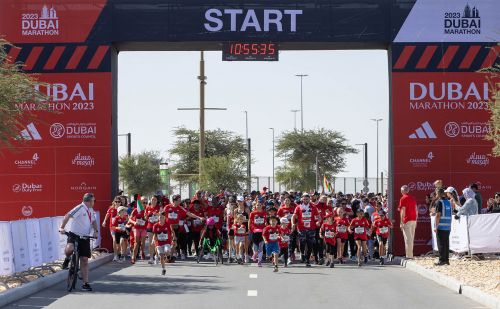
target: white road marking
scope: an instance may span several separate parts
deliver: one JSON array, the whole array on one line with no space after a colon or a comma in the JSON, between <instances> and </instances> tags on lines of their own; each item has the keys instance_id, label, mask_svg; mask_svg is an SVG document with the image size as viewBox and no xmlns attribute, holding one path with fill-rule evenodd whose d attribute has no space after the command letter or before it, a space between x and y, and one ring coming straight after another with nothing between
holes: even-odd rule
<instances>
[{"instance_id":1,"label":"white road marking","mask_svg":"<svg viewBox=\"0 0 500 309\"><path fill-rule=\"evenodd\" d=\"M258 275L256 274L249 274L249 278L252 279L257 279L258 277Z\"/></svg>"},{"instance_id":2,"label":"white road marking","mask_svg":"<svg viewBox=\"0 0 500 309\"><path fill-rule=\"evenodd\" d=\"M258 292L257 294L257 290L248 290L247 292L247 296L257 296Z\"/></svg>"}]
</instances>

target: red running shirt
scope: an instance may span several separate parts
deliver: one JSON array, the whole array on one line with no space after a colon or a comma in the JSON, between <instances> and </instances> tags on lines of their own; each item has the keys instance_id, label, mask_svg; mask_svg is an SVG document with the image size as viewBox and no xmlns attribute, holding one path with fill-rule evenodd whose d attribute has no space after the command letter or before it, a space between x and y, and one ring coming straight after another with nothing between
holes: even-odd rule
<instances>
[{"instance_id":1,"label":"red running shirt","mask_svg":"<svg viewBox=\"0 0 500 309\"><path fill-rule=\"evenodd\" d=\"M322 234L323 236L324 242L331 245L335 245L336 243L336 234L335 236L336 230L336 224L334 221L332 224L328 224L329 223L323 223L320 229L321 236Z\"/></svg>"},{"instance_id":2,"label":"red running shirt","mask_svg":"<svg viewBox=\"0 0 500 309\"><path fill-rule=\"evenodd\" d=\"M153 225L152 231L156 236L155 244L156 246L169 245L172 243L172 237L171 226L166 221L164 225L161 225L159 222Z\"/></svg>"},{"instance_id":3,"label":"red running shirt","mask_svg":"<svg viewBox=\"0 0 500 309\"><path fill-rule=\"evenodd\" d=\"M367 231L370 227L370 224L367 219L363 217L363 218L360 219L356 217L351 222L350 227L353 233L356 240L361 240L366 241L367 239Z\"/></svg>"},{"instance_id":4,"label":"red running shirt","mask_svg":"<svg viewBox=\"0 0 500 309\"><path fill-rule=\"evenodd\" d=\"M266 226L263 231L263 236L264 240L270 243L275 243L279 241L280 237L280 228L277 224L275 227L270 226Z\"/></svg>"},{"instance_id":5,"label":"red running shirt","mask_svg":"<svg viewBox=\"0 0 500 309\"><path fill-rule=\"evenodd\" d=\"M254 233L258 232L262 232L264 228L266 225L267 213L263 210L261 211L254 211L250 213L249 222L250 231Z\"/></svg>"}]
</instances>

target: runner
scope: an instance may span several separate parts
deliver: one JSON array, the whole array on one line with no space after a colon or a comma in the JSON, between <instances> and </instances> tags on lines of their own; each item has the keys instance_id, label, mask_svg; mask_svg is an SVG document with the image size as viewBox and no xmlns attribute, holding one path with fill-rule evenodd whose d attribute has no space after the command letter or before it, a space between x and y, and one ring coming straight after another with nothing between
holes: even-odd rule
<instances>
[{"instance_id":1,"label":"runner","mask_svg":"<svg viewBox=\"0 0 500 309\"><path fill-rule=\"evenodd\" d=\"M262 233L264 228L266 224L267 214L265 210L263 210L263 206L264 199L260 198L254 202L254 211L250 212L249 225L249 229L252 233L253 251L253 256L252 258L254 262L258 262L258 266L261 267L263 251L264 241L262 237Z\"/></svg>"},{"instance_id":2,"label":"runner","mask_svg":"<svg viewBox=\"0 0 500 309\"><path fill-rule=\"evenodd\" d=\"M224 230L227 230L228 239L227 246L228 255L230 264L232 263L235 257L236 252L236 247L234 241L235 237L233 228L231 230L235 216L234 217L235 210L237 206L235 201L235 197L231 196L228 200L224 214L225 227Z\"/></svg>"},{"instance_id":3,"label":"runner","mask_svg":"<svg viewBox=\"0 0 500 309\"><path fill-rule=\"evenodd\" d=\"M123 262L125 261L128 245L128 241L131 229L128 223L127 207L121 205L118 209L118 214L113 220L112 226L115 232L115 243L120 246L120 252L118 262Z\"/></svg>"},{"instance_id":4,"label":"runner","mask_svg":"<svg viewBox=\"0 0 500 309\"><path fill-rule=\"evenodd\" d=\"M149 259L148 264L154 264L155 248L153 244L153 227L159 220L159 213L162 208L157 197L153 196L150 204L146 208L146 217L148 222L146 228L148 240L149 252Z\"/></svg>"},{"instance_id":5,"label":"runner","mask_svg":"<svg viewBox=\"0 0 500 309\"><path fill-rule=\"evenodd\" d=\"M326 214L325 220L322 225L320 229L320 238L324 241L326 249L327 257L328 259L325 266L330 266L330 268L334 268L334 259L336 243L336 224L333 217L332 213Z\"/></svg>"},{"instance_id":6,"label":"runner","mask_svg":"<svg viewBox=\"0 0 500 309\"><path fill-rule=\"evenodd\" d=\"M393 228L392 222L386 216L385 211L381 210L379 212L379 218L375 220L372 228L376 230L377 238L379 246L380 265L384 265L384 256L387 254L385 249L389 235L389 229Z\"/></svg>"},{"instance_id":7,"label":"runner","mask_svg":"<svg viewBox=\"0 0 500 309\"><path fill-rule=\"evenodd\" d=\"M291 230L290 228L291 224L289 220L285 217L284 217L280 219L281 226L280 227L280 239L279 243L280 251L280 257L283 256L284 262L284 267L288 267L289 251L289 247Z\"/></svg>"},{"instance_id":8,"label":"runner","mask_svg":"<svg viewBox=\"0 0 500 309\"><path fill-rule=\"evenodd\" d=\"M368 238L367 235L370 225L368 221L364 216L363 210L361 208L356 211L357 217L352 220L349 227L349 232L354 235L354 239L356 243L357 247L357 256L358 266L361 266L363 261L361 254L363 250L364 260L365 265L368 261L367 242L366 244Z\"/></svg>"},{"instance_id":9,"label":"runner","mask_svg":"<svg viewBox=\"0 0 500 309\"><path fill-rule=\"evenodd\" d=\"M206 227L202 230L201 235L201 244L199 250L198 250L200 255L204 254L203 250L205 249L204 245L205 239L207 239L211 248L215 246L217 242L217 240L222 241L222 235L219 229L217 229L215 221L213 217L209 217L206 221ZM208 254L211 255L211 253Z\"/></svg>"},{"instance_id":10,"label":"runner","mask_svg":"<svg viewBox=\"0 0 500 309\"><path fill-rule=\"evenodd\" d=\"M280 223L286 222L287 227L290 231L290 239L287 249L289 246L289 259L287 262L290 264L295 261L295 252L297 245L297 235L298 235L296 230L292 231L291 219L295 210L296 205L292 201L290 195L286 192L284 192L284 200L282 206L278 210L277 214L280 219Z\"/></svg>"},{"instance_id":11,"label":"runner","mask_svg":"<svg viewBox=\"0 0 500 309\"><path fill-rule=\"evenodd\" d=\"M348 228L350 224L349 219L346 213L342 207L340 207L335 211L339 214L335 219L336 226L337 246L337 257L340 264L344 264L343 255L344 257L344 245L348 239Z\"/></svg>"},{"instance_id":12,"label":"runner","mask_svg":"<svg viewBox=\"0 0 500 309\"><path fill-rule=\"evenodd\" d=\"M118 259L119 245L116 244L115 239L115 232L113 228L111 228L113 218L116 217L117 213L117 208L122 205L121 204L122 200L121 200L120 196L116 196L113 201L112 204L108 209L102 223L102 227L105 228L107 227L107 223L109 222L110 232L112 239L114 256L113 261L117 261Z\"/></svg>"},{"instance_id":13,"label":"runner","mask_svg":"<svg viewBox=\"0 0 500 309\"><path fill-rule=\"evenodd\" d=\"M315 220L319 215L317 209L314 205L310 203L310 196L307 192L302 195L302 203L295 208L294 214L292 217L292 229L298 228L297 229L299 236L300 244L300 248L302 255L302 262L306 263L306 267L311 267L310 261L310 257L314 247L315 241L316 228L320 226L319 221Z\"/></svg>"},{"instance_id":14,"label":"runner","mask_svg":"<svg viewBox=\"0 0 500 309\"><path fill-rule=\"evenodd\" d=\"M175 239L175 236L172 231L171 225L166 222L166 214L163 210L159 214L159 222L155 223L152 228L153 238L156 248L157 253L160 257L160 261L162 269L162 275L166 274L165 264L167 256L171 255L172 243Z\"/></svg>"},{"instance_id":15,"label":"runner","mask_svg":"<svg viewBox=\"0 0 500 309\"><path fill-rule=\"evenodd\" d=\"M198 251L197 248L199 247L200 243L200 235L203 228L203 223L201 220L197 219L192 219L188 221L188 225L190 230L189 235L190 233L190 240L194 243L194 247L196 251L196 255L198 255ZM190 210L192 213L200 217L204 217L204 211L201 204L200 200L194 200L192 203L193 206ZM191 244L189 244L189 247L191 247Z\"/></svg>"},{"instance_id":16,"label":"runner","mask_svg":"<svg viewBox=\"0 0 500 309\"><path fill-rule=\"evenodd\" d=\"M138 253L140 247L142 254L143 259L145 258L144 253L145 243L147 234L146 229L146 219L147 215L145 210L142 210L137 207L132 212L129 219L129 223L134 226L134 233L135 242L131 259L131 263L135 264ZM142 197L141 201L143 205L148 205L148 201L146 197Z\"/></svg>"},{"instance_id":17,"label":"runner","mask_svg":"<svg viewBox=\"0 0 500 309\"><path fill-rule=\"evenodd\" d=\"M272 215L269 219L269 225L265 227L262 234L264 241L266 245L266 254L268 258L272 258L273 263L274 267L274 272L278 272L278 260L280 252L279 245L280 231L280 227L277 225L278 221L278 217Z\"/></svg>"},{"instance_id":18,"label":"runner","mask_svg":"<svg viewBox=\"0 0 500 309\"><path fill-rule=\"evenodd\" d=\"M237 197L237 202L238 206L235 210L234 213L234 217L236 217L239 215L243 215L243 223L245 226L248 233L248 222L250 211L248 207L247 207L245 203L245 199L242 195ZM249 243L249 239L248 234L247 232L245 236L244 251L244 262L247 263L249 262L248 251Z\"/></svg>"},{"instance_id":19,"label":"runner","mask_svg":"<svg viewBox=\"0 0 500 309\"><path fill-rule=\"evenodd\" d=\"M241 213L236 216L235 224L233 224L232 229L233 231L235 244L237 261L240 265L244 263L246 254L245 249L245 244L247 233L247 227L244 223L245 218Z\"/></svg>"}]
</instances>

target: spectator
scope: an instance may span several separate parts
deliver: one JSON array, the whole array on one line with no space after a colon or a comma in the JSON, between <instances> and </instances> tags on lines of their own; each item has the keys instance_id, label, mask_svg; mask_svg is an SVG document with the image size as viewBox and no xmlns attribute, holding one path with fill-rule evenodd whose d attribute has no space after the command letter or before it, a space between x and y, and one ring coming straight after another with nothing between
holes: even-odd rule
<instances>
[{"instance_id":1,"label":"spectator","mask_svg":"<svg viewBox=\"0 0 500 309\"><path fill-rule=\"evenodd\" d=\"M452 204L452 209L456 209L455 210L462 205L459 199L457 191L453 187L449 187L443 192L445 192L448 198Z\"/></svg>"},{"instance_id":2,"label":"spectator","mask_svg":"<svg viewBox=\"0 0 500 309\"><path fill-rule=\"evenodd\" d=\"M407 258L413 258L413 252L414 238L417 221L417 205L415 197L409 195L409 189L407 185L401 187L402 198L401 197L398 209L400 212L400 227L403 233L405 244L405 250Z\"/></svg>"},{"instance_id":3,"label":"spectator","mask_svg":"<svg viewBox=\"0 0 500 309\"><path fill-rule=\"evenodd\" d=\"M482 197L479 191L478 185L477 183L473 183L468 187L473 190L475 194L475 201L476 199L478 209L481 210L482 208Z\"/></svg>"},{"instance_id":4,"label":"spectator","mask_svg":"<svg viewBox=\"0 0 500 309\"><path fill-rule=\"evenodd\" d=\"M487 205L487 213L500 213L500 192L495 193L495 197L492 199L491 197L488 201Z\"/></svg>"},{"instance_id":5,"label":"spectator","mask_svg":"<svg viewBox=\"0 0 500 309\"><path fill-rule=\"evenodd\" d=\"M437 194L438 199L435 204L436 206L436 214L435 225L433 228L436 235L439 254L439 261L435 264L436 266L449 265L449 239L451 228L451 223L452 209L450 201L447 199L443 189L438 189Z\"/></svg>"},{"instance_id":6,"label":"spectator","mask_svg":"<svg viewBox=\"0 0 500 309\"><path fill-rule=\"evenodd\" d=\"M475 196L476 195L472 189L470 188L465 188L463 191L463 195L465 199L465 202L463 206L459 206L455 208L458 212L456 216L466 215L465 216L478 214L478 205L476 201Z\"/></svg>"}]
</instances>

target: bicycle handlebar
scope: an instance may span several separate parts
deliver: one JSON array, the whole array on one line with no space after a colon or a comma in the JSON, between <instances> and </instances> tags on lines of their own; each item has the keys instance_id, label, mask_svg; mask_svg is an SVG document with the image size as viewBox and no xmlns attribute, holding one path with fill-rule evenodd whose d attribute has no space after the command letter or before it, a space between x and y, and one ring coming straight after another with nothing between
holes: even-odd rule
<instances>
[{"instance_id":1,"label":"bicycle handlebar","mask_svg":"<svg viewBox=\"0 0 500 309\"><path fill-rule=\"evenodd\" d=\"M64 234L69 237L73 237L79 239L96 239L99 237L89 236L80 236L71 232L69 232L65 231Z\"/></svg>"}]
</instances>

